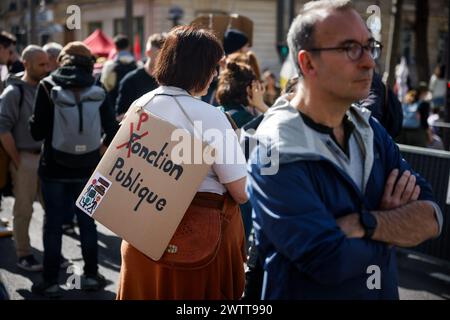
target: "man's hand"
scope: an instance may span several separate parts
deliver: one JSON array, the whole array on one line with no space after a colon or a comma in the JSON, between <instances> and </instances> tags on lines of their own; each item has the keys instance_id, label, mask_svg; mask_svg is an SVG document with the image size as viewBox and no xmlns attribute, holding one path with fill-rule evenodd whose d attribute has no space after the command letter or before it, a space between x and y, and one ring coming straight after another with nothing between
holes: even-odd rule
<instances>
[{"instance_id":1,"label":"man's hand","mask_svg":"<svg viewBox=\"0 0 450 320\"><path fill-rule=\"evenodd\" d=\"M420 192L420 187L416 183L416 177L409 171L405 171L397 182L396 181L399 173L399 169L394 169L390 174L387 180L380 207L380 210L389 210L398 208L410 202L418 199ZM364 229L360 223L360 217L358 213L353 213L346 216L339 218L336 222L343 232L348 238L362 238L365 233Z\"/></svg>"},{"instance_id":2,"label":"man's hand","mask_svg":"<svg viewBox=\"0 0 450 320\"><path fill-rule=\"evenodd\" d=\"M412 175L410 171L405 171L397 182L396 181L399 174L399 169L394 169L390 174L388 178L386 183L384 193L381 202L380 206L380 210L389 210L397 208L402 206L412 201L417 200L420 194L420 187L416 183L416 177Z\"/></svg>"}]
</instances>

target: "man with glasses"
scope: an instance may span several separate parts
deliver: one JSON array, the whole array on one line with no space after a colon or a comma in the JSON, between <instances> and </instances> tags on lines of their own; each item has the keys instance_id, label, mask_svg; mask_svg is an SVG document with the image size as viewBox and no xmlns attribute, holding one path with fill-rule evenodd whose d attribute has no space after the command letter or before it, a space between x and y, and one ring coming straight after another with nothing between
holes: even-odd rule
<instances>
[{"instance_id":1,"label":"man with glasses","mask_svg":"<svg viewBox=\"0 0 450 320\"><path fill-rule=\"evenodd\" d=\"M373 39L364 22L349 1L320 1L308 2L292 24L288 36L288 43L302 81L293 100L280 99L266 114L255 135L260 143L250 157L248 190L252 204L256 241L264 271L262 299L398 299L397 274L395 246L407 247L416 245L439 234L442 224L442 213L434 201L429 184L421 177L415 174L402 158L396 145L381 125L371 116L369 111L353 104L368 96L375 65L374 59L380 56L381 45ZM268 165L279 168L277 174L267 175L263 169Z\"/></svg>"}]
</instances>

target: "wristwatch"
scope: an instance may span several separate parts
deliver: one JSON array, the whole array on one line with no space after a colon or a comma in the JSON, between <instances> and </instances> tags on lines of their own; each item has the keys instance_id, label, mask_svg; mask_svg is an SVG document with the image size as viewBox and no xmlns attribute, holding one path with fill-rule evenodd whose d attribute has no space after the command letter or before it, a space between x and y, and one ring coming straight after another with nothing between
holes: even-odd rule
<instances>
[{"instance_id":1,"label":"wristwatch","mask_svg":"<svg viewBox=\"0 0 450 320\"><path fill-rule=\"evenodd\" d=\"M377 226L377 221L375 216L369 211L365 209L363 209L360 214L360 222L365 231L364 239L365 238L371 239L374 233Z\"/></svg>"}]
</instances>

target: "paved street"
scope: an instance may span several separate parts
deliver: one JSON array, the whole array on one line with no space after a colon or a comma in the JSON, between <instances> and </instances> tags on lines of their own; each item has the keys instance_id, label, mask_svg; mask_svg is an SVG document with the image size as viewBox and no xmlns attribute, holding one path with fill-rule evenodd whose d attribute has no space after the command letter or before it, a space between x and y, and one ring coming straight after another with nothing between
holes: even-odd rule
<instances>
[{"instance_id":1,"label":"paved street","mask_svg":"<svg viewBox=\"0 0 450 320\"><path fill-rule=\"evenodd\" d=\"M440 265L428 260L424 256L399 254L400 292L401 300L435 300L450 299L450 267L446 265ZM85 292L74 289L64 290L63 299L86 299L90 300L97 299L107 300L115 298L120 265L120 240L111 232L102 226L98 224L99 236L99 252L100 272L109 280L109 284L101 292ZM40 280L40 274L22 271L16 267L16 260L12 238L0 238L0 275L4 281L11 299L43 299L30 292L32 282ZM34 204L35 211L31 224L31 241L37 257L41 262L43 253L42 238L42 230L43 212L39 203ZM65 257L71 259L80 274L83 263L77 234L73 237L63 236L63 253ZM11 210L14 198L4 198L0 217L11 218ZM66 274L66 270L61 270L61 283L65 283L67 277L72 274Z\"/></svg>"},{"instance_id":2,"label":"paved street","mask_svg":"<svg viewBox=\"0 0 450 320\"><path fill-rule=\"evenodd\" d=\"M102 291L96 292L86 292L79 290L65 290L62 299L98 299L109 300L115 298L120 266L120 239L102 225L98 224L99 236L98 234L99 252L99 270L108 280L108 284ZM12 238L0 238L0 274L7 288L11 299L43 299L41 297L31 293L31 286L34 281L40 281L41 277L40 273L35 273L23 271L16 266L16 259L13 240ZM34 212L30 228L31 243L38 260L42 262L43 254L42 232L43 214L43 210L39 203L34 202ZM82 261L81 250L78 239L78 230L76 227L77 235L72 237L66 236L63 237L63 255L72 261L75 268L75 273L82 274L83 259ZM10 197L3 199L0 217L8 217L11 221L11 215L14 199ZM67 278L73 274L66 273L66 270L61 270L60 277L60 283L65 283ZM70 272L72 268L68 270Z\"/></svg>"}]
</instances>

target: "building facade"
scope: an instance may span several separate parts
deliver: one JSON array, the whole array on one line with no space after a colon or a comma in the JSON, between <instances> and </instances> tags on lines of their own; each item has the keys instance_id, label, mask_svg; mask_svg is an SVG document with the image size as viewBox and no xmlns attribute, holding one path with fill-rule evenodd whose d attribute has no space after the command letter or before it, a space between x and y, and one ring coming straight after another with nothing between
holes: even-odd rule
<instances>
[{"instance_id":1,"label":"building facade","mask_svg":"<svg viewBox=\"0 0 450 320\"><path fill-rule=\"evenodd\" d=\"M141 47L144 48L146 38L153 33L169 31L173 26L173 22L169 17L169 10L175 6L183 9L183 16L178 22L182 24L188 24L198 16L203 14L210 13L230 14L235 12L248 17L254 22L253 49L259 59L262 68L268 67L274 70L279 69L280 60L277 53L276 38L277 0L224 0L220 1L198 0L133 0L133 33L138 34L141 41ZM46 10L51 12L52 22L56 27L46 29L40 28L39 42L43 43L49 40L64 43L75 40L83 40L97 28L101 28L106 34L112 37L116 34L124 31L125 0L48 0L44 1ZM26 39L29 31L29 20L27 0L23 3L19 0L1 0L0 5L0 28L19 34L21 38ZM69 30L65 27L66 19L71 15L67 13L67 7L75 3L80 8L81 18L81 29Z\"/></svg>"},{"instance_id":2,"label":"building facade","mask_svg":"<svg viewBox=\"0 0 450 320\"><path fill-rule=\"evenodd\" d=\"M236 13L246 16L254 22L253 31L253 48L259 60L262 69L269 68L277 73L281 65L280 52L286 42L286 34L290 23L306 0L223 0L219 1L203 0L133 0L133 33L138 34L142 50L144 50L146 38L153 33L168 31L175 24L170 18L171 9L181 9L183 14L177 23L188 24L201 14L216 13L225 14ZM31 1L36 1L36 27L40 44L49 41L55 41L63 44L75 40L83 40L98 27L111 37L124 31L125 0L0 0L0 27L17 35L20 43L29 44L30 23L29 5ZM423 50L427 50L431 71L438 62L444 59L446 38L448 34L449 9L447 0L434 0L429 2L428 44L423 44ZM404 0L401 31L400 48L397 56L405 55L411 67L413 83L414 82L415 50L415 41L414 30L416 9L414 0ZM366 21L374 14L372 5L378 6L381 19L381 41L386 49L390 26L391 0L359 0L353 2ZM71 14L67 9L74 4L80 8L80 28L69 30L65 25ZM387 49L378 63L379 70L384 71Z\"/></svg>"}]
</instances>

